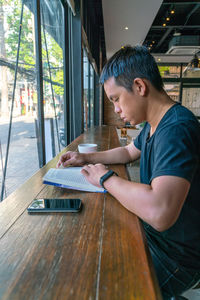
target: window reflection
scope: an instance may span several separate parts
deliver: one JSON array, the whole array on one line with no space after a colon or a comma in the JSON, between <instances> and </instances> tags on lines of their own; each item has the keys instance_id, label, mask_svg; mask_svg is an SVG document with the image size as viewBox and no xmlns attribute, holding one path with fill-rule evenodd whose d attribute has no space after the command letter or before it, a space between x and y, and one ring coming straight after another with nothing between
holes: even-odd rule
<instances>
[{"instance_id":1,"label":"window reflection","mask_svg":"<svg viewBox=\"0 0 200 300\"><path fill-rule=\"evenodd\" d=\"M90 125L89 122L89 100L88 96L89 92L88 85L89 87L89 63L87 55L85 49L83 52L83 103L84 121L84 129L87 130Z\"/></svg>"},{"instance_id":2,"label":"window reflection","mask_svg":"<svg viewBox=\"0 0 200 300\"><path fill-rule=\"evenodd\" d=\"M64 131L64 67L63 59L64 39L64 35L63 31L64 27L64 16L63 7L60 1L55 0L53 1L42 0L41 3L41 20L42 26L41 30L42 42L43 75L44 107L44 115L46 120L52 120L52 125L51 130L53 130L53 138L52 136L52 132L49 132L48 141L51 139L51 145L53 151L55 148L55 153L52 152L52 156L47 157L47 162L60 151L62 146L65 146ZM46 155L49 156L48 150L46 151ZM48 130L46 127L46 134L48 134ZM46 145L47 150L49 145Z\"/></svg>"},{"instance_id":3,"label":"window reflection","mask_svg":"<svg viewBox=\"0 0 200 300\"><path fill-rule=\"evenodd\" d=\"M90 65L90 125L93 126L94 124L94 70L91 64Z\"/></svg>"},{"instance_id":4,"label":"window reflection","mask_svg":"<svg viewBox=\"0 0 200 300\"><path fill-rule=\"evenodd\" d=\"M84 48L83 55L83 101L84 121L84 129L86 130L90 127L94 125L94 70L89 60L86 52Z\"/></svg>"}]
</instances>

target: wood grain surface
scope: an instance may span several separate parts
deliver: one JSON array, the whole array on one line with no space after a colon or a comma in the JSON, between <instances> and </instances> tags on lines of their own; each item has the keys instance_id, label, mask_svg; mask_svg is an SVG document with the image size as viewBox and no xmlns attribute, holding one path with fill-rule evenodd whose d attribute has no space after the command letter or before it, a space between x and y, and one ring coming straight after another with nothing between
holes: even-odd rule
<instances>
[{"instance_id":1,"label":"wood grain surface","mask_svg":"<svg viewBox=\"0 0 200 300\"><path fill-rule=\"evenodd\" d=\"M42 178L50 167L55 167L58 160L59 155L41 169L21 187L0 204L0 299L7 300L53 300L72 299L89 300L108 299L127 300L131 299L148 300L161 299L160 291L157 282L142 227L138 218L123 207L110 194L80 192L42 184ZM60 198L80 198L84 204L81 213L55 213L42 215L38 214L29 215L26 209L35 197ZM119 143L115 128L106 126L94 128L79 137L62 152L69 150L76 151L79 143L98 143L98 150L104 150L116 147ZM124 165L115 165L111 167L121 176L127 178Z\"/></svg>"}]
</instances>

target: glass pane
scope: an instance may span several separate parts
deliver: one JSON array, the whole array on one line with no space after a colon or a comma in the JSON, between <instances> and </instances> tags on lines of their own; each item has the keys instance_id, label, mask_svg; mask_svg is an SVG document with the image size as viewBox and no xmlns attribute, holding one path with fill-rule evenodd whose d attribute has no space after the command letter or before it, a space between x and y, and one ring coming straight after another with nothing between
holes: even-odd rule
<instances>
[{"instance_id":1,"label":"glass pane","mask_svg":"<svg viewBox=\"0 0 200 300\"><path fill-rule=\"evenodd\" d=\"M160 73L163 79L164 78L180 78L180 70L181 70L180 66L158 66Z\"/></svg>"},{"instance_id":2,"label":"glass pane","mask_svg":"<svg viewBox=\"0 0 200 300\"><path fill-rule=\"evenodd\" d=\"M191 110L196 116L200 117L200 88L183 88L182 103L185 106Z\"/></svg>"},{"instance_id":3,"label":"glass pane","mask_svg":"<svg viewBox=\"0 0 200 300\"><path fill-rule=\"evenodd\" d=\"M64 38L64 11L61 2L57 0L51 1L41 0L41 20L42 26L41 28L42 44L43 79L44 103L45 129L45 134L47 137L45 141L46 149L46 160L47 162L59 152L66 144L64 136L64 64L63 60Z\"/></svg>"},{"instance_id":4,"label":"glass pane","mask_svg":"<svg viewBox=\"0 0 200 300\"><path fill-rule=\"evenodd\" d=\"M200 65L198 65L195 67L193 67L189 65L189 66L186 67L183 71L183 77L186 78L200 78Z\"/></svg>"},{"instance_id":5,"label":"glass pane","mask_svg":"<svg viewBox=\"0 0 200 300\"><path fill-rule=\"evenodd\" d=\"M165 83L164 86L164 88L167 93L174 101L179 102L179 92L180 84L178 83Z\"/></svg>"},{"instance_id":6,"label":"glass pane","mask_svg":"<svg viewBox=\"0 0 200 300\"><path fill-rule=\"evenodd\" d=\"M84 128L86 131L89 126L89 91L88 87L89 75L89 63L87 55L85 49L83 52L83 98L84 104L83 102L84 120Z\"/></svg>"},{"instance_id":7,"label":"glass pane","mask_svg":"<svg viewBox=\"0 0 200 300\"><path fill-rule=\"evenodd\" d=\"M90 65L90 125L93 126L94 124L94 70L91 64Z\"/></svg>"},{"instance_id":8,"label":"glass pane","mask_svg":"<svg viewBox=\"0 0 200 300\"><path fill-rule=\"evenodd\" d=\"M7 168L5 187L5 192L4 196L7 196L18 187L39 168L36 133L35 128L35 120L37 116L37 96L35 72L35 59L34 36L34 18L32 4L32 0L26 0L26 4L24 7L22 26L20 51L19 56L19 64L13 108L13 114L11 135ZM0 113L1 117L0 122L0 181L2 185L2 168L5 162L10 115L14 82L14 73L16 62L21 9L22 0L2 0L0 3L0 38L1 42L0 53L1 58L0 63Z\"/></svg>"}]
</instances>

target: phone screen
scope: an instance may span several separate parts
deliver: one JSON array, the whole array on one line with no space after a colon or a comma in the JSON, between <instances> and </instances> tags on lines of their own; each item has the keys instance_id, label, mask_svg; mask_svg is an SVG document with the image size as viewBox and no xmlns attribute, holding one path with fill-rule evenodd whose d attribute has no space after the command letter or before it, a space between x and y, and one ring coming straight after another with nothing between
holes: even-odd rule
<instances>
[{"instance_id":1,"label":"phone screen","mask_svg":"<svg viewBox=\"0 0 200 300\"><path fill-rule=\"evenodd\" d=\"M76 212L80 211L81 207L81 200L79 199L46 199L42 198L44 199L35 199L27 209L29 213L40 212Z\"/></svg>"}]
</instances>

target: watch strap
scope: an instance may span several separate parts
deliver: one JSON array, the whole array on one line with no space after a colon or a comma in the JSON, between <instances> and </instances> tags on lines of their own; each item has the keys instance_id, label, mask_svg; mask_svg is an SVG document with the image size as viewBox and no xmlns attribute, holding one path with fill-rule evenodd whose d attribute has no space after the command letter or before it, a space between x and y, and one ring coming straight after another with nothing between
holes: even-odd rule
<instances>
[{"instance_id":1,"label":"watch strap","mask_svg":"<svg viewBox=\"0 0 200 300\"><path fill-rule=\"evenodd\" d=\"M108 172L103 175L100 179L100 184L105 190L104 183L108 178L109 178L114 175L118 176L118 174L112 170L109 170Z\"/></svg>"}]
</instances>

